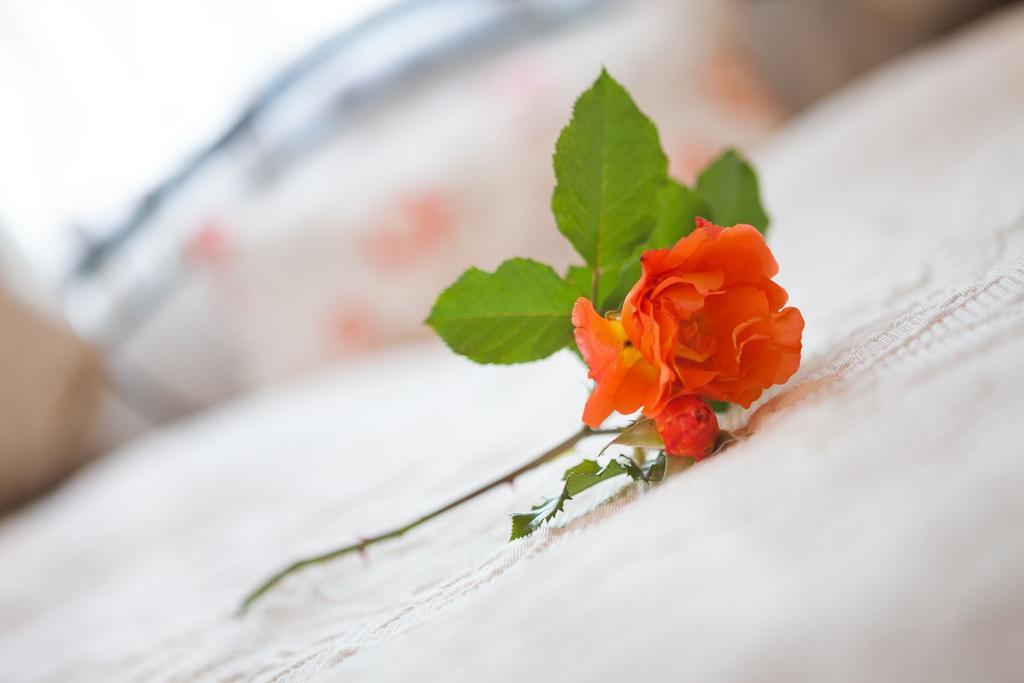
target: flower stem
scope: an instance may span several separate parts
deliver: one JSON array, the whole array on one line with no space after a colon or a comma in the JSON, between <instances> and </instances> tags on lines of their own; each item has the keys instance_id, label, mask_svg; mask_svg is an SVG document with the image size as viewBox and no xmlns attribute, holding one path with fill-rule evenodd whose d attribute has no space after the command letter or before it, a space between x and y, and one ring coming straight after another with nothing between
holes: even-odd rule
<instances>
[{"instance_id":1,"label":"flower stem","mask_svg":"<svg viewBox=\"0 0 1024 683\"><path fill-rule=\"evenodd\" d=\"M426 514L398 527L318 555L298 560L286 566L265 580L245 597L238 610L239 615L244 614L251 605L287 576L309 566L325 562L353 552L362 552L372 545L401 536L407 532L503 484L510 483L523 474L562 454L586 437L605 434L618 434L621 430L615 429L595 430L584 427L561 442L513 470Z\"/></svg>"}]
</instances>

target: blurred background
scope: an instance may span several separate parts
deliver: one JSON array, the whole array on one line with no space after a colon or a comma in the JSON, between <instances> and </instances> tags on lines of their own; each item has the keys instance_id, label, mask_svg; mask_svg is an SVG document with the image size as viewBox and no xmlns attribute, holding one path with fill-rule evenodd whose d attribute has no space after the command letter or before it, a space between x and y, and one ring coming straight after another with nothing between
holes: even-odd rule
<instances>
[{"instance_id":1,"label":"blurred background","mask_svg":"<svg viewBox=\"0 0 1024 683\"><path fill-rule=\"evenodd\" d=\"M279 1L183 0L0 0L0 508L10 507L50 486L81 463L159 426L336 364L353 363L371 349L428 336L422 321L437 293L470 264L490 268L511 255L535 256L564 266L572 258L550 218L550 152L577 96L604 66L629 87L642 109L658 123L674 175L685 181L726 145L751 150L798 113L867 71L1004 4L994 0L414 0Z\"/></svg>"}]
</instances>

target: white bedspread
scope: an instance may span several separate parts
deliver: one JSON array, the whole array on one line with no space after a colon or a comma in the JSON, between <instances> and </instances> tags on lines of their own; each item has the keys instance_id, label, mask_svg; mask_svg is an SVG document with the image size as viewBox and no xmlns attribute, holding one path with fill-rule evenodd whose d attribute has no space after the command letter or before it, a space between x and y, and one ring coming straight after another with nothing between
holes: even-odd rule
<instances>
[{"instance_id":1,"label":"white bedspread","mask_svg":"<svg viewBox=\"0 0 1024 683\"><path fill-rule=\"evenodd\" d=\"M587 517L579 515L593 500L574 501L563 525L507 545L508 515L552 490L563 462L543 468L391 544L293 576L241 620L230 615L244 591L283 560L315 552L406 520L516 465L574 430L586 391L584 370L567 352L544 363L514 368L474 367L433 344L380 354L361 367L247 401L137 442L85 472L64 490L0 524L0 678L13 681L536 680L835 680L1018 681L1024 679L1024 357L1024 10L1016 9L951 42L905 61L815 111L760 152L781 282L807 318L805 364L797 377L751 412L752 438L645 493L631 489Z\"/></svg>"}]
</instances>

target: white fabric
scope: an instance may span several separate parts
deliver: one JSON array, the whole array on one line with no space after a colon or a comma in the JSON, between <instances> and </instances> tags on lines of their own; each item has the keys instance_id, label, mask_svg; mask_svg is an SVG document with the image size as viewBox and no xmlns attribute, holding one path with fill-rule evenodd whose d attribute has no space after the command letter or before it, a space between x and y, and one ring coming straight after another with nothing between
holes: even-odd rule
<instances>
[{"instance_id":1,"label":"white fabric","mask_svg":"<svg viewBox=\"0 0 1024 683\"><path fill-rule=\"evenodd\" d=\"M646 493L631 489L585 517L594 497L573 502L563 524L509 545L507 515L554 488L561 463L545 467L391 544L295 575L240 621L229 616L242 592L283 560L317 551L400 522L513 466L574 429L586 391L581 368L568 353L531 367L473 367L434 345L383 354L363 366L283 393L254 398L131 446L95 467L64 491L0 525L0 671L11 680L395 681L416 680L844 680L1012 681L1024 679L1024 548L1019 535L1024 512L1022 443L1024 306L1024 90L1024 10L1018 9L936 50L919 55L842 96L789 130L760 159L783 284L807 318L805 364L797 377L751 412L752 437Z\"/></svg>"}]
</instances>

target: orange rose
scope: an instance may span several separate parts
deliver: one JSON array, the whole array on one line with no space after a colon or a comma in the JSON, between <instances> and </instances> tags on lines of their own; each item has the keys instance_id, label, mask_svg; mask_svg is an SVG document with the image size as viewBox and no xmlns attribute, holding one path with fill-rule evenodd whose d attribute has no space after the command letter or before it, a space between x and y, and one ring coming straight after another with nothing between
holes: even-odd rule
<instances>
[{"instance_id":1,"label":"orange rose","mask_svg":"<svg viewBox=\"0 0 1024 683\"><path fill-rule=\"evenodd\" d=\"M803 319L797 308L785 307L787 293L771 280L779 269L761 234L749 224L722 228L698 217L696 229L669 249L646 251L642 257L642 275L625 300L620 315L600 316L588 299L578 298L572 313L576 342L597 384L584 409L583 422L597 428L613 410L627 415L641 408L646 416L656 419L670 401L682 395L731 402L747 407L768 387L786 382L799 368Z\"/></svg>"}]
</instances>

